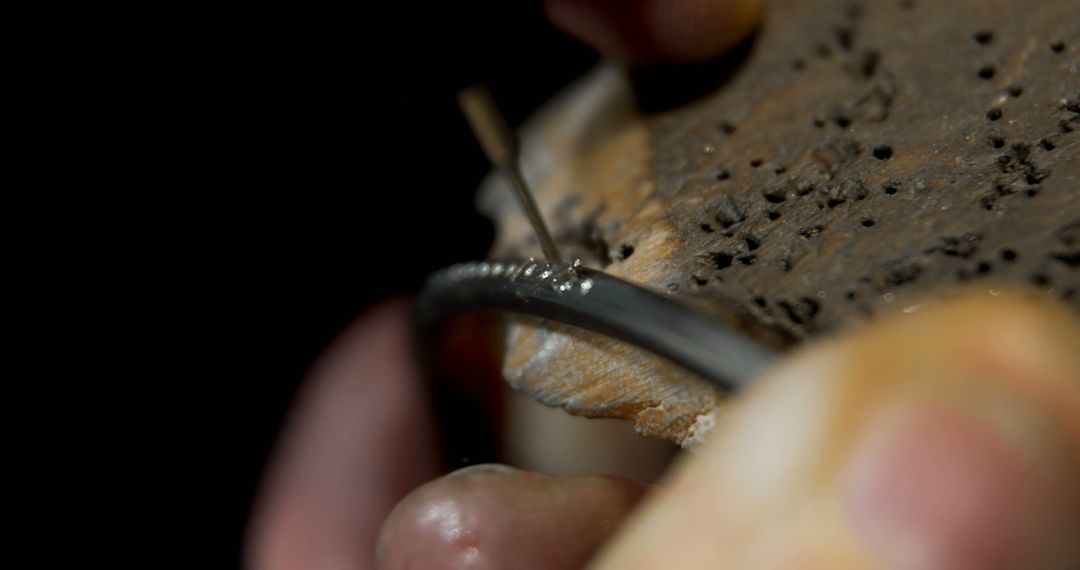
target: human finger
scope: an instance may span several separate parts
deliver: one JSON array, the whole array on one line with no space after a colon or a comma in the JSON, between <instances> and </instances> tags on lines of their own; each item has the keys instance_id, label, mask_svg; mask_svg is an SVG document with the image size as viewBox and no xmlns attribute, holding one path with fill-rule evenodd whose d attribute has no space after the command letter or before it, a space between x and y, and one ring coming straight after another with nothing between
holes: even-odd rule
<instances>
[{"instance_id":1,"label":"human finger","mask_svg":"<svg viewBox=\"0 0 1080 570\"><path fill-rule=\"evenodd\" d=\"M715 57L745 39L759 23L762 15L762 0L545 0L545 9L549 17L557 26L608 56L635 63L652 63L656 62L685 63L701 62Z\"/></svg>"},{"instance_id":2,"label":"human finger","mask_svg":"<svg viewBox=\"0 0 1080 570\"><path fill-rule=\"evenodd\" d=\"M646 486L627 480L608 477L548 476L497 465L481 465L463 469L428 484L411 494L396 507L384 525L376 552L377 568L383 570L468 568L477 570L511 568L522 570L553 570L581 568L645 492Z\"/></svg>"},{"instance_id":3,"label":"human finger","mask_svg":"<svg viewBox=\"0 0 1080 570\"><path fill-rule=\"evenodd\" d=\"M1065 568L1080 564L1080 371L1080 328L1066 307L1016 296L991 297L983 293L980 297L926 305L838 341L809 348L737 401L700 452L689 458L632 518L592 566L599 569L674 568Z\"/></svg>"},{"instance_id":4,"label":"human finger","mask_svg":"<svg viewBox=\"0 0 1080 570\"><path fill-rule=\"evenodd\" d=\"M250 524L247 556L251 567L261 569L326 568L370 569L378 528L397 501L411 490L436 474L437 468L426 399L414 361L408 325L408 304L401 299L377 305L349 328L317 362L301 390L270 465Z\"/></svg>"}]
</instances>

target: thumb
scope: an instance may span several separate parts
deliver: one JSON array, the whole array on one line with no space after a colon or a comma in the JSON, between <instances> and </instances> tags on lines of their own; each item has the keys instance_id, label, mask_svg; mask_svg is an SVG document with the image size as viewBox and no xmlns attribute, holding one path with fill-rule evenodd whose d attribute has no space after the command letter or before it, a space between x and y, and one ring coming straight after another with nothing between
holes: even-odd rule
<instances>
[{"instance_id":1,"label":"thumb","mask_svg":"<svg viewBox=\"0 0 1080 570\"><path fill-rule=\"evenodd\" d=\"M1080 392L1080 328L1068 309L1016 295L994 298L984 295L925 305L912 315L900 315L851 337L807 349L735 403L708 442L675 471L598 557L594 568L1021 568L1072 567L1080 563Z\"/></svg>"}]
</instances>

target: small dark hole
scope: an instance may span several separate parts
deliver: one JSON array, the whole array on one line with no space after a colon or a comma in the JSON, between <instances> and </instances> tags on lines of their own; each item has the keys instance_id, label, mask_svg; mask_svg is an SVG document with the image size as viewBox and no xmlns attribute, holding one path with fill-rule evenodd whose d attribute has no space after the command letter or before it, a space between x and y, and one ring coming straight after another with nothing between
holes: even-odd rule
<instances>
[{"instance_id":1,"label":"small dark hole","mask_svg":"<svg viewBox=\"0 0 1080 570\"><path fill-rule=\"evenodd\" d=\"M1032 185L1036 185L1041 181L1038 177L1030 173L1025 175L1025 180L1027 184Z\"/></svg>"},{"instance_id":2,"label":"small dark hole","mask_svg":"<svg viewBox=\"0 0 1080 570\"><path fill-rule=\"evenodd\" d=\"M1005 141L1003 137L999 136L989 136L989 142L993 148L1001 148L1005 145Z\"/></svg>"},{"instance_id":3,"label":"small dark hole","mask_svg":"<svg viewBox=\"0 0 1080 570\"><path fill-rule=\"evenodd\" d=\"M1017 257L1016 251L1009 249L1004 249L1001 253L1002 260L1009 262L1014 261Z\"/></svg>"},{"instance_id":4,"label":"small dark hole","mask_svg":"<svg viewBox=\"0 0 1080 570\"><path fill-rule=\"evenodd\" d=\"M1023 93L1023 88L1018 85L1010 85L1006 90L1009 95L1014 98L1020 97Z\"/></svg>"},{"instance_id":5,"label":"small dark hole","mask_svg":"<svg viewBox=\"0 0 1080 570\"><path fill-rule=\"evenodd\" d=\"M834 32L837 42L843 51L850 51L854 43L854 32L852 29L845 27L835 28Z\"/></svg>"},{"instance_id":6,"label":"small dark hole","mask_svg":"<svg viewBox=\"0 0 1080 570\"><path fill-rule=\"evenodd\" d=\"M861 225L868 228L874 226L875 224L874 220L870 219L865 219L861 221Z\"/></svg>"},{"instance_id":7,"label":"small dark hole","mask_svg":"<svg viewBox=\"0 0 1080 570\"><path fill-rule=\"evenodd\" d=\"M1002 109L998 108L993 108L986 112L986 116L988 120L992 121L996 121L1000 119L1003 115Z\"/></svg>"},{"instance_id":8,"label":"small dark hole","mask_svg":"<svg viewBox=\"0 0 1080 570\"><path fill-rule=\"evenodd\" d=\"M979 262L976 267L976 272L981 275L986 274L990 272L992 268L990 263L986 262Z\"/></svg>"},{"instance_id":9,"label":"small dark hole","mask_svg":"<svg viewBox=\"0 0 1080 570\"><path fill-rule=\"evenodd\" d=\"M1060 53L1064 51L1065 47L1065 43L1062 40L1056 41L1050 45L1051 50L1056 53Z\"/></svg>"},{"instance_id":10,"label":"small dark hole","mask_svg":"<svg viewBox=\"0 0 1080 570\"><path fill-rule=\"evenodd\" d=\"M727 135L730 135L736 132L736 127L733 123L726 121L722 121L718 126L721 131L722 132Z\"/></svg>"},{"instance_id":11,"label":"small dark hole","mask_svg":"<svg viewBox=\"0 0 1080 570\"><path fill-rule=\"evenodd\" d=\"M814 118L812 122L815 127L820 128L824 128L825 125L825 121L819 118Z\"/></svg>"},{"instance_id":12,"label":"small dark hole","mask_svg":"<svg viewBox=\"0 0 1080 570\"><path fill-rule=\"evenodd\" d=\"M725 253L719 252L712 254L713 262L717 269L724 269L730 267L730 266L734 257Z\"/></svg>"},{"instance_id":13,"label":"small dark hole","mask_svg":"<svg viewBox=\"0 0 1080 570\"><path fill-rule=\"evenodd\" d=\"M873 151L873 156L880 160L887 160L892 158L893 152L891 146L886 145L877 147Z\"/></svg>"},{"instance_id":14,"label":"small dark hole","mask_svg":"<svg viewBox=\"0 0 1080 570\"><path fill-rule=\"evenodd\" d=\"M800 71L805 69L806 65L805 61L801 59L797 59L792 62L792 66L794 70Z\"/></svg>"},{"instance_id":15,"label":"small dark hole","mask_svg":"<svg viewBox=\"0 0 1080 570\"><path fill-rule=\"evenodd\" d=\"M820 310L820 304L815 300L806 297L802 297L794 302L784 301L780 301L778 304L792 322L798 325L802 325L811 324Z\"/></svg>"},{"instance_id":16,"label":"small dark hole","mask_svg":"<svg viewBox=\"0 0 1080 570\"><path fill-rule=\"evenodd\" d=\"M725 169L721 169L717 176L718 181L719 180L725 180L729 178L730 178L731 174L729 170Z\"/></svg>"},{"instance_id":17,"label":"small dark hole","mask_svg":"<svg viewBox=\"0 0 1080 570\"><path fill-rule=\"evenodd\" d=\"M1039 286L1047 286L1050 282L1049 278L1043 274L1035 274L1031 276L1031 281L1035 284Z\"/></svg>"},{"instance_id":18,"label":"small dark hole","mask_svg":"<svg viewBox=\"0 0 1080 570\"><path fill-rule=\"evenodd\" d=\"M982 30L975 33L974 36L975 41L980 44L983 45L989 44L993 39L993 32L986 30Z\"/></svg>"},{"instance_id":19,"label":"small dark hole","mask_svg":"<svg viewBox=\"0 0 1080 570\"><path fill-rule=\"evenodd\" d=\"M1051 151L1056 148L1055 144L1051 141L1047 139L1042 139L1040 142L1041 147L1046 151Z\"/></svg>"},{"instance_id":20,"label":"small dark hole","mask_svg":"<svg viewBox=\"0 0 1080 570\"><path fill-rule=\"evenodd\" d=\"M708 281L707 278L703 278L696 275L695 274L692 278L695 284L699 286L703 286L707 284Z\"/></svg>"},{"instance_id":21,"label":"small dark hole","mask_svg":"<svg viewBox=\"0 0 1080 570\"><path fill-rule=\"evenodd\" d=\"M785 194L781 189L776 191L763 193L763 195L768 202L775 204L783 203L787 199Z\"/></svg>"},{"instance_id":22,"label":"small dark hole","mask_svg":"<svg viewBox=\"0 0 1080 570\"><path fill-rule=\"evenodd\" d=\"M1015 162L1012 157L1006 154L998 157L995 162L1001 172L1011 172L1015 170L1016 166Z\"/></svg>"},{"instance_id":23,"label":"small dark hole","mask_svg":"<svg viewBox=\"0 0 1080 570\"><path fill-rule=\"evenodd\" d=\"M898 191L898 189L894 186L889 185L884 188L884 193L887 195L895 195Z\"/></svg>"},{"instance_id":24,"label":"small dark hole","mask_svg":"<svg viewBox=\"0 0 1080 570\"><path fill-rule=\"evenodd\" d=\"M757 250L760 246L760 242L754 238L750 236L745 238L745 242L749 251Z\"/></svg>"},{"instance_id":25,"label":"small dark hole","mask_svg":"<svg viewBox=\"0 0 1080 570\"><path fill-rule=\"evenodd\" d=\"M1059 129L1061 133L1071 133L1073 130L1073 128L1069 122L1069 121L1065 119L1061 119L1059 122Z\"/></svg>"},{"instance_id":26,"label":"small dark hole","mask_svg":"<svg viewBox=\"0 0 1080 570\"><path fill-rule=\"evenodd\" d=\"M987 65L979 69L978 73L978 77L985 80L992 79L995 74L995 67L991 65Z\"/></svg>"},{"instance_id":27,"label":"small dark hole","mask_svg":"<svg viewBox=\"0 0 1080 570\"><path fill-rule=\"evenodd\" d=\"M620 249L620 253L623 260L628 259L635 251L633 246L629 244L623 244Z\"/></svg>"},{"instance_id":28,"label":"small dark hole","mask_svg":"<svg viewBox=\"0 0 1080 570\"><path fill-rule=\"evenodd\" d=\"M781 216L780 212L774 211L770 211L767 216L770 221L774 221L780 218Z\"/></svg>"},{"instance_id":29,"label":"small dark hole","mask_svg":"<svg viewBox=\"0 0 1080 570\"><path fill-rule=\"evenodd\" d=\"M786 168L782 166L779 166L774 169L774 173L778 175L784 174L786 172Z\"/></svg>"},{"instance_id":30,"label":"small dark hole","mask_svg":"<svg viewBox=\"0 0 1080 570\"><path fill-rule=\"evenodd\" d=\"M750 162L750 166L755 168L760 167L763 162L762 159L757 158L759 159L752 159Z\"/></svg>"},{"instance_id":31,"label":"small dark hole","mask_svg":"<svg viewBox=\"0 0 1080 570\"><path fill-rule=\"evenodd\" d=\"M1060 253L1052 254L1052 259L1062 263L1071 268L1075 268L1080 267L1080 252L1074 252L1072 253Z\"/></svg>"},{"instance_id":32,"label":"small dark hole","mask_svg":"<svg viewBox=\"0 0 1080 570\"><path fill-rule=\"evenodd\" d=\"M850 126L851 122L849 118L842 116L835 118L835 123L842 128L846 128Z\"/></svg>"},{"instance_id":33,"label":"small dark hole","mask_svg":"<svg viewBox=\"0 0 1080 570\"><path fill-rule=\"evenodd\" d=\"M878 67L880 59L880 54L876 51L869 51L864 53L862 60L859 66L860 71L864 77L868 78L873 77Z\"/></svg>"},{"instance_id":34,"label":"small dark hole","mask_svg":"<svg viewBox=\"0 0 1080 570\"><path fill-rule=\"evenodd\" d=\"M767 303L765 299L764 298L759 296L754 298L753 301L754 304L761 308L765 308L767 307Z\"/></svg>"},{"instance_id":35,"label":"small dark hole","mask_svg":"<svg viewBox=\"0 0 1080 570\"><path fill-rule=\"evenodd\" d=\"M1038 191L1038 189L1036 188L1032 188L1025 191L1025 195L1029 197L1033 197L1037 195Z\"/></svg>"},{"instance_id":36,"label":"small dark hole","mask_svg":"<svg viewBox=\"0 0 1080 570\"><path fill-rule=\"evenodd\" d=\"M855 300L856 296L856 292L854 291L847 291L845 294L845 299L849 301Z\"/></svg>"},{"instance_id":37,"label":"small dark hole","mask_svg":"<svg viewBox=\"0 0 1080 570\"><path fill-rule=\"evenodd\" d=\"M831 209L836 207L846 202L846 199L842 198L829 198L826 203L827 207Z\"/></svg>"},{"instance_id":38,"label":"small dark hole","mask_svg":"<svg viewBox=\"0 0 1080 570\"><path fill-rule=\"evenodd\" d=\"M701 230L706 233L712 233L715 231L713 227L709 224L705 223L701 223L700 226Z\"/></svg>"}]
</instances>

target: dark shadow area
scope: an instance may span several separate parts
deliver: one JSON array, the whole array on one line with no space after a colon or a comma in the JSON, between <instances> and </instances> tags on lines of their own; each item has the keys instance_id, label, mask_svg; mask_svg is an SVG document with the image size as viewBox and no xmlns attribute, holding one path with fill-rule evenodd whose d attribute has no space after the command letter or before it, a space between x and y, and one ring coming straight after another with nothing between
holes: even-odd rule
<instances>
[{"instance_id":1,"label":"dark shadow area","mask_svg":"<svg viewBox=\"0 0 1080 570\"><path fill-rule=\"evenodd\" d=\"M385 3L337 8L309 6L204 15L213 31L186 38L173 57L152 62L168 79L135 104L160 144L142 144L124 163L138 165L138 209L148 232L126 236L125 245L161 236L151 259L162 268L162 284L182 294L170 295L169 328L184 329L182 353L195 372L185 377L180 389L186 397L221 411L221 425L205 426L210 440L191 460L199 472L211 472L216 494L227 500L215 512L237 563L240 556L240 540L265 463L293 397L310 366L341 329L372 304L393 295L414 293L431 271L450 264L484 257L493 237L492 225L474 210L474 191L489 168L456 105L455 92L476 81L488 84L511 124L518 125L557 90L596 63L594 53L556 31L545 19L538 4L485 1L466 5ZM460 395L447 393L450 406L461 406Z\"/></svg>"},{"instance_id":2,"label":"dark shadow area","mask_svg":"<svg viewBox=\"0 0 1080 570\"><path fill-rule=\"evenodd\" d=\"M730 51L713 60L695 65L653 65L632 70L631 78L640 108L646 112L657 112L667 110L687 104L712 92L728 81L742 66L753 49L758 34L754 33Z\"/></svg>"}]
</instances>

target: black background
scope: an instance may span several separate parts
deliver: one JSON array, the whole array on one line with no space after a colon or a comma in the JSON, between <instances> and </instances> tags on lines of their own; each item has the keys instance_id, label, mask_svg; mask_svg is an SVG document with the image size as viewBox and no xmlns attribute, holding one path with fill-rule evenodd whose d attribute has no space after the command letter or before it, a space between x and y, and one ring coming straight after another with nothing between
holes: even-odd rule
<instances>
[{"instance_id":1,"label":"black background","mask_svg":"<svg viewBox=\"0 0 1080 570\"><path fill-rule=\"evenodd\" d=\"M484 257L492 236L491 224L474 211L472 195L488 167L455 104L458 89L478 81L489 85L512 124L520 124L538 105L597 61L593 52L555 30L543 15L539 2L472 2L335 7L260 6L249 11L197 14L191 33L180 34L168 61L146 62L176 72L141 102L159 129L139 152L156 175L146 186L145 230L167 235L165 247L153 253L169 290L179 293L170 313L189 333L173 355L193 368L180 381L185 394L222 412L222 421L209 435L213 442L190 456L194 469L210 476L229 499L214 506L215 519L225 523L233 559L239 561L242 534L262 468L291 399L308 366L337 331L372 303L393 294L414 291L430 271L451 263Z\"/></svg>"}]
</instances>

